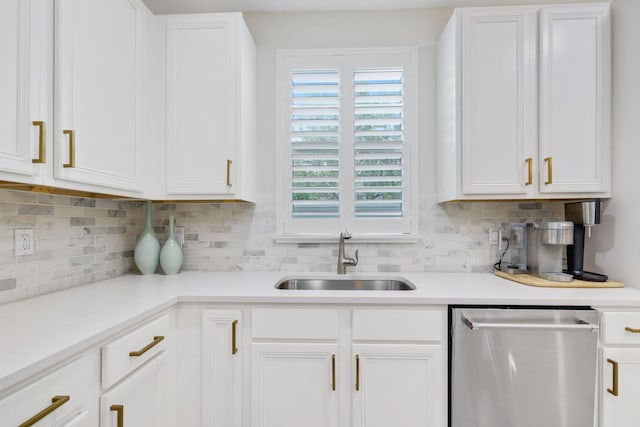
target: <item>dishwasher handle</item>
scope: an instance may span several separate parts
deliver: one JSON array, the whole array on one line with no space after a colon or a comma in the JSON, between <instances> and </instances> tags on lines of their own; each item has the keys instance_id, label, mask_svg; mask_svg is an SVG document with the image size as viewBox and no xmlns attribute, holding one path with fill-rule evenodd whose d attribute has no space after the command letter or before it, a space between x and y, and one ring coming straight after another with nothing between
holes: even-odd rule
<instances>
[{"instance_id":1,"label":"dishwasher handle","mask_svg":"<svg viewBox=\"0 0 640 427\"><path fill-rule=\"evenodd\" d=\"M595 332L599 330L599 326L585 321L578 318L574 318L572 323L550 323L526 321L514 321L510 322L506 321L495 322L487 321L475 321L466 313L461 313L462 322L471 330L534 330L557 331L588 331Z\"/></svg>"}]
</instances>

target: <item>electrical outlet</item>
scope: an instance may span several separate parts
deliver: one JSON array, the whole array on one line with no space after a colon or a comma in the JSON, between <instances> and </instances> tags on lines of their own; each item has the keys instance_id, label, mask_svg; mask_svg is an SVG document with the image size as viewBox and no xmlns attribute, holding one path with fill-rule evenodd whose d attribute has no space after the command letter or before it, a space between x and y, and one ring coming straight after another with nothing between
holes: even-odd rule
<instances>
[{"instance_id":1,"label":"electrical outlet","mask_svg":"<svg viewBox=\"0 0 640 427\"><path fill-rule=\"evenodd\" d=\"M489 238L489 244L492 245L496 245L500 242L498 242L499 238L499 228L494 227L490 227L488 230Z\"/></svg>"},{"instance_id":2,"label":"electrical outlet","mask_svg":"<svg viewBox=\"0 0 640 427\"><path fill-rule=\"evenodd\" d=\"M15 243L15 256L21 256L30 255L34 253L34 248L33 229L15 229L15 235L14 233Z\"/></svg>"},{"instance_id":3,"label":"electrical outlet","mask_svg":"<svg viewBox=\"0 0 640 427\"><path fill-rule=\"evenodd\" d=\"M179 226L181 227L175 227L175 237L179 244L180 248L184 248L185 228L184 226Z\"/></svg>"}]
</instances>

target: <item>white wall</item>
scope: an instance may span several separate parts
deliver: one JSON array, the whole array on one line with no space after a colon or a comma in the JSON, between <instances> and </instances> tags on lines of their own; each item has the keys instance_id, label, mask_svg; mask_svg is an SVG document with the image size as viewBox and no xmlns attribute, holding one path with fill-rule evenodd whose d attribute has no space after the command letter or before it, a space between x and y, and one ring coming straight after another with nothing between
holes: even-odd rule
<instances>
[{"instance_id":1,"label":"white wall","mask_svg":"<svg viewBox=\"0 0 640 427\"><path fill-rule=\"evenodd\" d=\"M420 10L348 12L282 13L246 13L244 17L256 43L258 76L257 86L258 128L258 181L258 195L271 195L275 194L275 97L275 49L300 48L415 47L420 47L420 97L420 190L422 194L435 193L435 187L435 44L438 36L451 14L451 9L422 9Z\"/></svg>"},{"instance_id":2,"label":"white wall","mask_svg":"<svg viewBox=\"0 0 640 427\"><path fill-rule=\"evenodd\" d=\"M604 272L613 278L621 280L630 285L640 287L638 268L640 253L640 79L640 0L614 0L612 4L613 48L613 198L604 204L602 225L594 229L592 239L586 243L589 252L585 260L585 267Z\"/></svg>"}]
</instances>

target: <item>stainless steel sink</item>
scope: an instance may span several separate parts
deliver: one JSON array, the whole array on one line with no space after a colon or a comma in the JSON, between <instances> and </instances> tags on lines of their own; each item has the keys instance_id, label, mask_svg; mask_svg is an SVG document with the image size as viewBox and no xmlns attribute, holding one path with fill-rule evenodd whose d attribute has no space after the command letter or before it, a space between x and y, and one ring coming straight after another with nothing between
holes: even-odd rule
<instances>
[{"instance_id":1,"label":"stainless steel sink","mask_svg":"<svg viewBox=\"0 0 640 427\"><path fill-rule=\"evenodd\" d=\"M283 279L276 284L275 288L285 290L351 290L386 291L408 291L416 289L414 285L406 279L400 278L353 278L351 277L339 278L288 277Z\"/></svg>"}]
</instances>

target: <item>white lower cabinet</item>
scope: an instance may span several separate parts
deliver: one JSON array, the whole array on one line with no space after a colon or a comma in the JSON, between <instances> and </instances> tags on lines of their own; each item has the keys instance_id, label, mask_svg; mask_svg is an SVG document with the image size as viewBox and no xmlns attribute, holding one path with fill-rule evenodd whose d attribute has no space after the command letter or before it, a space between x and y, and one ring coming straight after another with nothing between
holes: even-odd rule
<instances>
[{"instance_id":1,"label":"white lower cabinet","mask_svg":"<svg viewBox=\"0 0 640 427\"><path fill-rule=\"evenodd\" d=\"M241 348L242 336L242 310L236 309L214 309L202 311L201 375L201 426L216 427L242 427L242 365L245 349Z\"/></svg>"},{"instance_id":2,"label":"white lower cabinet","mask_svg":"<svg viewBox=\"0 0 640 427\"><path fill-rule=\"evenodd\" d=\"M442 363L442 350L440 345L376 344L353 344L352 349L352 358L355 370L353 401L353 427L397 427L442 426L446 423L441 410L443 404Z\"/></svg>"},{"instance_id":3,"label":"white lower cabinet","mask_svg":"<svg viewBox=\"0 0 640 427\"><path fill-rule=\"evenodd\" d=\"M637 427L640 416L640 355L640 312L616 312L612 311L601 313L601 342L602 346L601 357L600 403L600 427Z\"/></svg>"},{"instance_id":4,"label":"white lower cabinet","mask_svg":"<svg viewBox=\"0 0 640 427\"><path fill-rule=\"evenodd\" d=\"M446 366L443 358L444 310L429 308L387 308L270 307L251 309L251 427L296 427L301 425L315 427L381 427L385 426L416 427L444 427L446 423Z\"/></svg>"},{"instance_id":5,"label":"white lower cabinet","mask_svg":"<svg viewBox=\"0 0 640 427\"><path fill-rule=\"evenodd\" d=\"M51 373L7 396L0 400L0 426L15 426L26 427L30 426L45 427L92 427L98 425L99 365L99 356L97 351L70 362Z\"/></svg>"},{"instance_id":6,"label":"white lower cabinet","mask_svg":"<svg viewBox=\"0 0 640 427\"><path fill-rule=\"evenodd\" d=\"M163 409L165 404L164 367L164 354L160 354L136 371L110 390L102 395L100 399L100 427L121 427L125 426L158 427L170 425L166 422Z\"/></svg>"},{"instance_id":7,"label":"white lower cabinet","mask_svg":"<svg viewBox=\"0 0 640 427\"><path fill-rule=\"evenodd\" d=\"M315 343L296 342L292 343L252 343L251 410L251 426L256 427L333 427L338 425L338 393L336 385L337 378L336 356L338 352L338 343Z\"/></svg>"},{"instance_id":8,"label":"white lower cabinet","mask_svg":"<svg viewBox=\"0 0 640 427\"><path fill-rule=\"evenodd\" d=\"M102 387L104 391L100 398L100 427L109 427L137 426L144 427L172 427L175 423L171 421L172 399L168 377L171 363L166 362L171 354L170 350L174 341L172 327L173 314L167 314L144 323L129 332L110 341L102 347Z\"/></svg>"}]
</instances>

